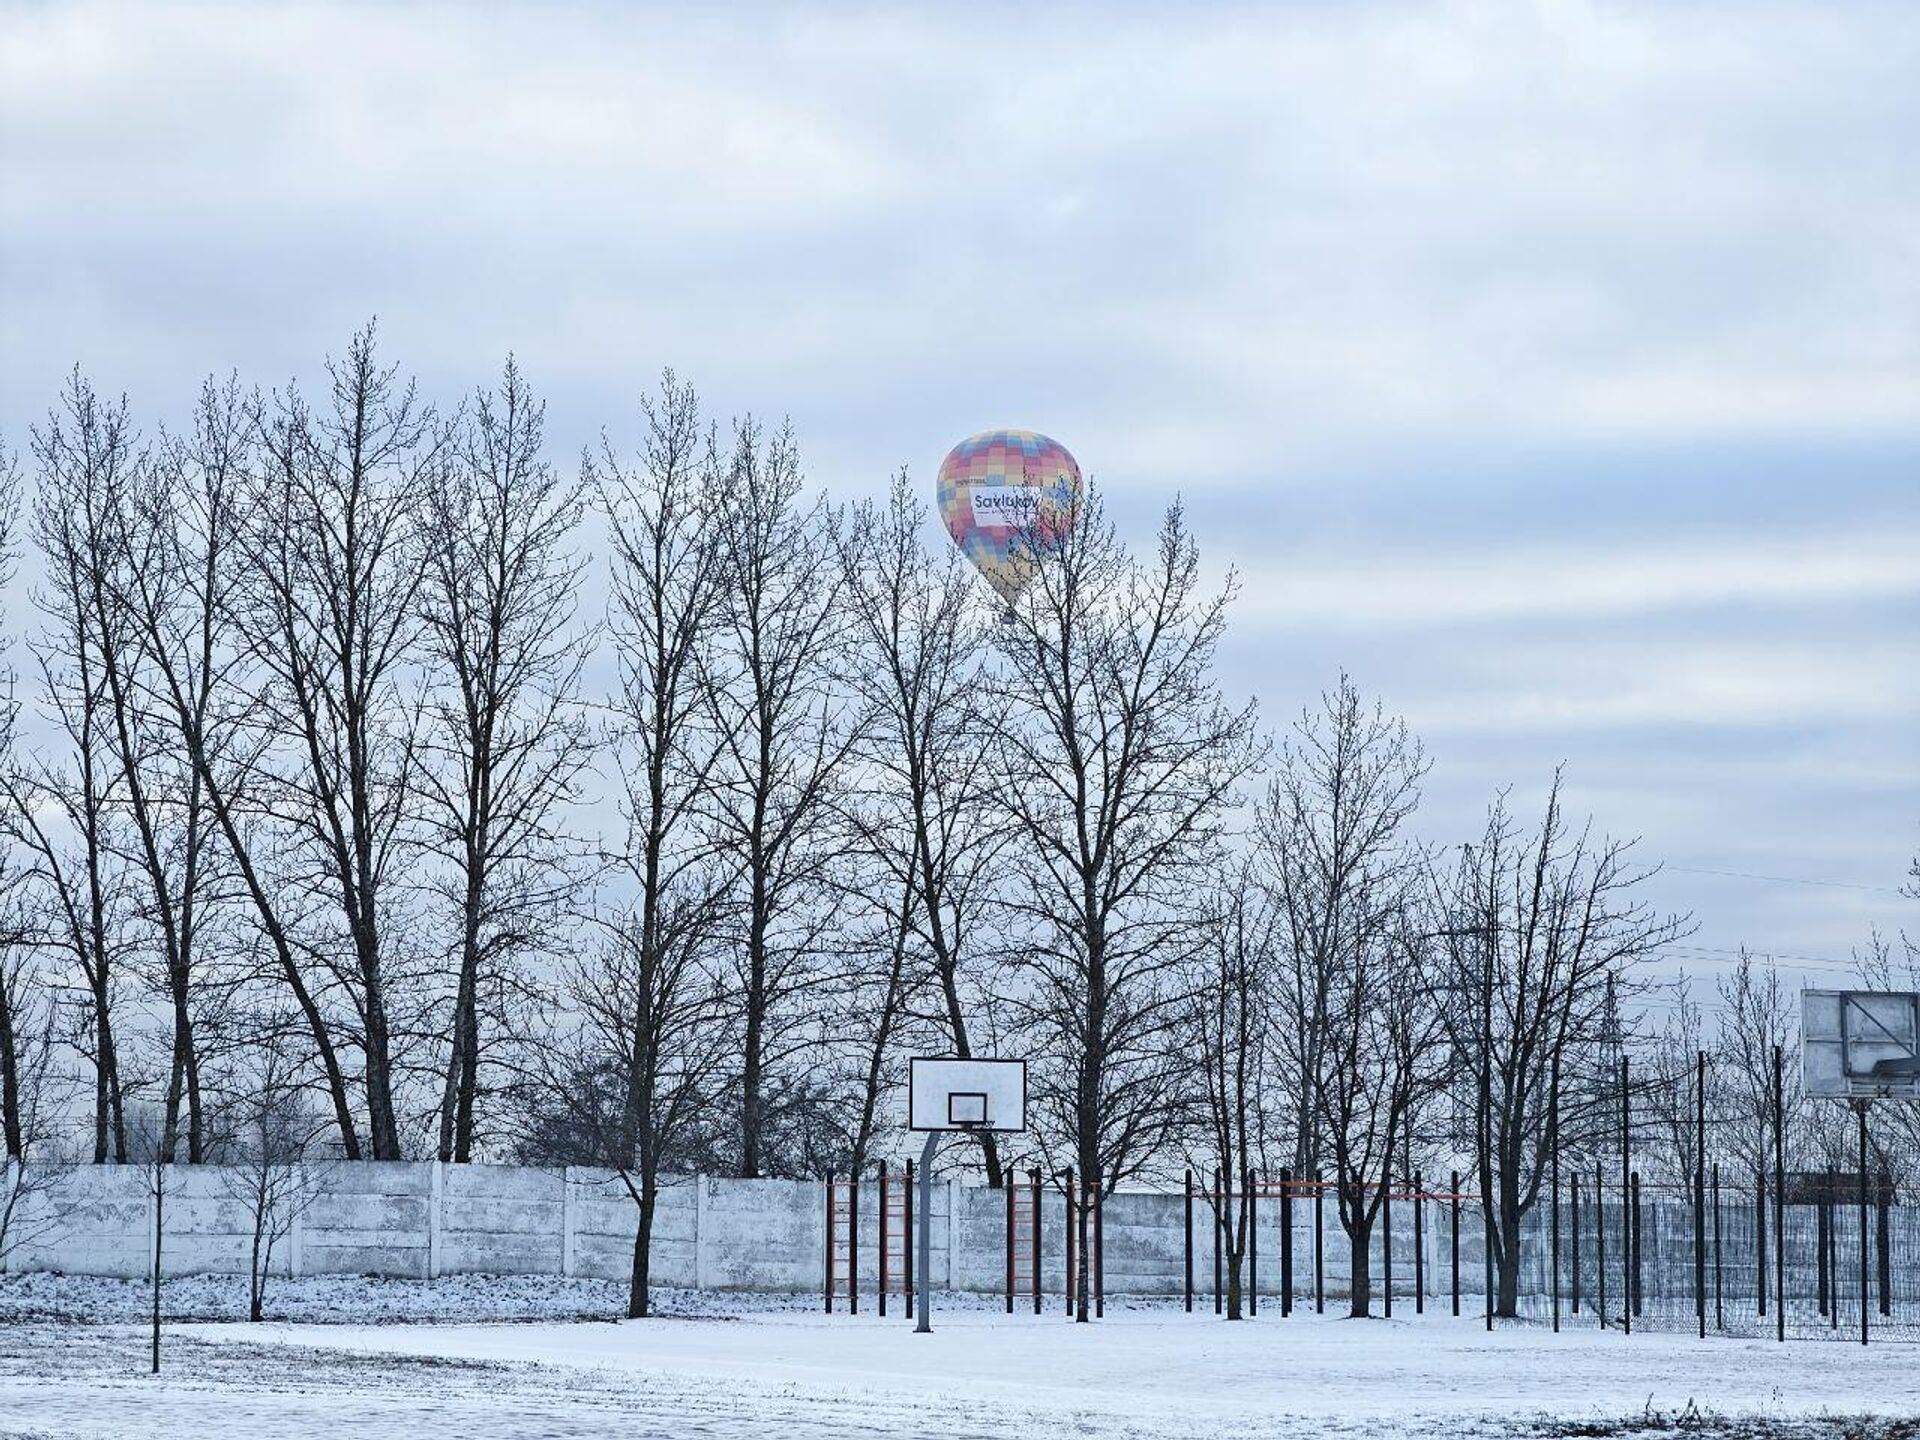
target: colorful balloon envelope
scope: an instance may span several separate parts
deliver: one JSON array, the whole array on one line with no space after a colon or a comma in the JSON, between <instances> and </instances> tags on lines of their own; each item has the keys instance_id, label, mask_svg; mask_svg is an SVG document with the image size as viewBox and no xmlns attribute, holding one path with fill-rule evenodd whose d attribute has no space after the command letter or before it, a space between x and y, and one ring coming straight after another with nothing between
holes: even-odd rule
<instances>
[{"instance_id":1,"label":"colorful balloon envelope","mask_svg":"<svg viewBox=\"0 0 1920 1440\"><path fill-rule=\"evenodd\" d=\"M1078 464L1062 444L1034 431L1000 429L975 434L954 447L938 470L937 495L940 514L952 538L997 593L1010 605L1032 578L1036 565L1034 549L1071 516L1080 496L1081 478Z\"/></svg>"}]
</instances>

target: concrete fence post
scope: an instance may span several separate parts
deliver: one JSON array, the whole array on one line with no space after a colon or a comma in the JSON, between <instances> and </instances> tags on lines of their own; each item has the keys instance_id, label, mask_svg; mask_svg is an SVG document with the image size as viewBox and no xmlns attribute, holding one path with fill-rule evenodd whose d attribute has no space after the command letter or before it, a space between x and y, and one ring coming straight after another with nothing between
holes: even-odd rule
<instances>
[{"instance_id":1,"label":"concrete fence post","mask_svg":"<svg viewBox=\"0 0 1920 1440\"><path fill-rule=\"evenodd\" d=\"M150 1174L145 1189L147 1224L147 1247L145 1261L147 1275L152 1276L156 1262L156 1247L159 1241L160 1223L160 1210L163 1200L160 1192L164 1189L164 1174L158 1187L153 1184Z\"/></svg>"},{"instance_id":2,"label":"concrete fence post","mask_svg":"<svg viewBox=\"0 0 1920 1440\"><path fill-rule=\"evenodd\" d=\"M709 1184L706 1175L696 1174L693 1181L695 1202L693 1219L694 1235L694 1288L699 1291L709 1288L708 1230L707 1218Z\"/></svg>"},{"instance_id":3,"label":"concrete fence post","mask_svg":"<svg viewBox=\"0 0 1920 1440\"><path fill-rule=\"evenodd\" d=\"M959 1196L960 1192L958 1178L950 1177L947 1183L948 1217L947 1234L946 1276L945 1285L950 1290L957 1288L957 1278L960 1273L958 1262L960 1227L959 1211L960 1207Z\"/></svg>"},{"instance_id":4,"label":"concrete fence post","mask_svg":"<svg viewBox=\"0 0 1920 1440\"><path fill-rule=\"evenodd\" d=\"M577 1219L571 1172L571 1167L563 1165L560 1170L561 1202L561 1275L566 1278L574 1277L576 1266L576 1223Z\"/></svg>"},{"instance_id":5,"label":"concrete fence post","mask_svg":"<svg viewBox=\"0 0 1920 1440\"><path fill-rule=\"evenodd\" d=\"M442 1232L442 1207L444 1180L444 1163L437 1159L430 1163L430 1181L427 1220L427 1278L431 1280L439 1277L441 1264Z\"/></svg>"},{"instance_id":6,"label":"concrete fence post","mask_svg":"<svg viewBox=\"0 0 1920 1440\"><path fill-rule=\"evenodd\" d=\"M304 1211L307 1207L296 1199L288 1230L288 1254L289 1276L292 1280L301 1278L304 1264ZM292 1193L295 1197L306 1197L308 1181L304 1162L295 1162L294 1169L295 1178Z\"/></svg>"}]
</instances>

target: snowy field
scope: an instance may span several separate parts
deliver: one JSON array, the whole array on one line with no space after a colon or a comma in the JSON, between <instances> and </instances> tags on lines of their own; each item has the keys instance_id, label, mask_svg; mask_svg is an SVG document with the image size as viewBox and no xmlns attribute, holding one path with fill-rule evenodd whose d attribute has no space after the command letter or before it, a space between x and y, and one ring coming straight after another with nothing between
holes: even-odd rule
<instances>
[{"instance_id":1,"label":"snowy field","mask_svg":"<svg viewBox=\"0 0 1920 1440\"><path fill-rule=\"evenodd\" d=\"M902 1318L823 1316L789 1302L730 1299L733 1308L620 1324L578 1320L456 1325L391 1322L473 1306L489 1286L500 1288L495 1314L579 1310L594 1293L469 1278L456 1287L387 1285L370 1305L344 1280L331 1293L286 1298L352 1323L180 1324L168 1332L165 1375L147 1376L144 1332L129 1322L138 1287L46 1281L29 1301L24 1280L0 1282L0 1436L345 1437L429 1435L464 1440L535 1436L849 1437L854 1436L1095 1436L1131 1440L1197 1436L1482 1437L1684 1434L1886 1440L1920 1435L1920 1350L1902 1345L1793 1344L1509 1328L1487 1336L1475 1321L1434 1318L1362 1322L1271 1315L1239 1326L1161 1306L1114 1307L1102 1324L1074 1327L1059 1314L1010 1317L977 1305L936 1314L936 1335L916 1337Z\"/></svg>"}]
</instances>

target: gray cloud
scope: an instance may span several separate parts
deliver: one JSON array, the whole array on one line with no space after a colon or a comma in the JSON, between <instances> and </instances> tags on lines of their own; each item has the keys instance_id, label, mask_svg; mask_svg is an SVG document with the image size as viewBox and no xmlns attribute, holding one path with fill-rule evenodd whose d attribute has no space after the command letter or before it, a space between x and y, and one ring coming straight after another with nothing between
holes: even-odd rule
<instances>
[{"instance_id":1,"label":"gray cloud","mask_svg":"<svg viewBox=\"0 0 1920 1440\"><path fill-rule=\"evenodd\" d=\"M1919 12L1904 6L828 7L19 7L0 13L0 421L15 444L76 359L153 419L180 414L199 374L235 366L262 381L307 374L375 311L392 352L444 397L484 381L509 347L547 392L556 451L631 429L632 398L665 363L696 379L716 408L791 412L818 480L839 495L874 491L899 463L928 474L952 439L989 423L1035 424L1071 444L1134 534L1179 490L1212 557L1247 580L1232 676L1282 719L1345 664L1424 725L1439 757L1430 828L1451 839L1498 782L1537 785L1560 758L1601 820L1695 866L1886 884L1920 840L1919 561L1920 380ZM1703 913L1703 944L1774 943L1833 954L1906 912L1883 896L1671 875L1661 893Z\"/></svg>"}]
</instances>

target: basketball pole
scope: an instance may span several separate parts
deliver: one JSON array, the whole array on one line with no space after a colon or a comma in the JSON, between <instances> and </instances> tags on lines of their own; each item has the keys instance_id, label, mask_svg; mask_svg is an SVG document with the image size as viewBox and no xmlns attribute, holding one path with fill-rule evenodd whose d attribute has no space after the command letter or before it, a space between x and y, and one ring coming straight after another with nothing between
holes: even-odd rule
<instances>
[{"instance_id":1,"label":"basketball pole","mask_svg":"<svg viewBox=\"0 0 1920 1440\"><path fill-rule=\"evenodd\" d=\"M929 1131L924 1143L920 1163L919 1185L920 1189L920 1212L917 1218L916 1291L916 1319L914 1333L931 1333L930 1314L930 1268L932 1163L940 1132Z\"/></svg>"}]
</instances>

